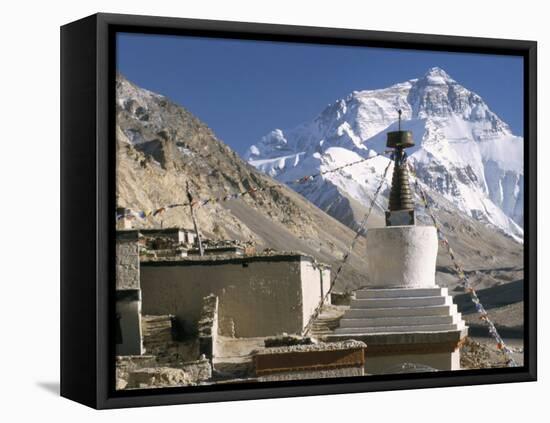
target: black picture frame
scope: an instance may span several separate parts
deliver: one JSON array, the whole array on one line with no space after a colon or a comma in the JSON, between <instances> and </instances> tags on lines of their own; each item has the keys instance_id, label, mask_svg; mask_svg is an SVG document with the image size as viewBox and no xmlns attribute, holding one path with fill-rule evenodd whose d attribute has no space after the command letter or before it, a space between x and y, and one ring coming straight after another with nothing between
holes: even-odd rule
<instances>
[{"instance_id":1,"label":"black picture frame","mask_svg":"<svg viewBox=\"0 0 550 423\"><path fill-rule=\"evenodd\" d=\"M531 381L537 378L536 316L537 280L536 254L537 242L536 190L537 90L537 44L533 41L525 41L296 26L111 14L99 13L61 27L61 395L97 409L330 394ZM341 379L257 383L244 385L204 386L116 392L114 388L114 367L113 332L109 324L109 316L113 314L114 279L114 219L115 147L114 136L115 36L116 32L135 32L151 34L193 35L210 37L395 48L455 52L485 53L522 56L524 60L525 230L524 258L525 270L524 298L526 303L524 319L525 363L524 367L373 376Z\"/></svg>"}]
</instances>

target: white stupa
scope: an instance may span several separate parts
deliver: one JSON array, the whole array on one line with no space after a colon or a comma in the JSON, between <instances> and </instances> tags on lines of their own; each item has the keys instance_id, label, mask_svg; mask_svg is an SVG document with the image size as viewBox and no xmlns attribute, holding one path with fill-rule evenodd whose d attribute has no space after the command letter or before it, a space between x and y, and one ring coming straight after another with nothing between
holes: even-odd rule
<instances>
[{"instance_id":1,"label":"white stupa","mask_svg":"<svg viewBox=\"0 0 550 423\"><path fill-rule=\"evenodd\" d=\"M389 210L386 214L386 227L369 229L366 235L368 280L365 287L355 292L355 296L334 333L328 336L329 340L356 339L366 342L366 372L373 374L390 372L402 365L416 365L421 368L429 367L438 370L460 370L459 346L467 334L467 328L446 288L439 287L435 280L438 240L436 228L432 226L416 226L414 210L403 149L414 145L410 131L397 131L388 133L388 147L395 148L395 160Z\"/></svg>"}]
</instances>

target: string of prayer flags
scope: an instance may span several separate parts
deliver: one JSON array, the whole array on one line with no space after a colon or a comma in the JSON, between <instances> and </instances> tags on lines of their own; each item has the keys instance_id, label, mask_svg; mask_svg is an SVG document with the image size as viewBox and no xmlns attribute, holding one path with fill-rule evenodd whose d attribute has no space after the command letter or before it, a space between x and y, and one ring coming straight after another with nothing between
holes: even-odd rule
<instances>
[{"instance_id":1,"label":"string of prayer flags","mask_svg":"<svg viewBox=\"0 0 550 423\"><path fill-rule=\"evenodd\" d=\"M373 196L368 210L363 218L355 235L343 256L340 264L331 282L326 294L322 298L320 302L312 315L311 315L309 320L302 333L305 337L311 328L312 324L318 316L326 300L329 296L341 272L351 255L357 241L362 234L376 202L377 198L386 179L387 174L392 162L390 161L386 167L379 185Z\"/></svg>"},{"instance_id":2,"label":"string of prayer flags","mask_svg":"<svg viewBox=\"0 0 550 423\"><path fill-rule=\"evenodd\" d=\"M443 242L450 257L460 282L464 289L468 293L481 320L485 322L488 327L489 332L496 342L497 349L504 354L508 367L516 367L517 365L512 355L512 350L507 347L479 298L474 288L471 284L464 270L457 260L455 254L443 232L440 225L435 216L435 214L429 205L426 193L420 185L415 170L409 161L408 164L410 173L415 177L414 187L421 199L425 209L437 230L438 236Z\"/></svg>"},{"instance_id":3,"label":"string of prayer flags","mask_svg":"<svg viewBox=\"0 0 550 423\"><path fill-rule=\"evenodd\" d=\"M124 218L128 218L130 219L137 218L144 219L150 216L157 217L166 211L166 209L171 209L181 207L187 207L191 206L195 208L202 207L211 203L224 202L239 199L244 196L249 195L254 198L256 193L280 187L280 184L272 184L261 188L255 187L250 188L243 192L231 194L226 194L219 197L213 197L201 200L195 200L191 203L179 203L164 205L151 212L141 211L134 211L127 208L125 213L116 215L117 220ZM319 176L338 171L344 168L359 164L378 156L373 156L361 159L357 161L348 163L339 167L327 170L310 175L306 175L288 183L302 183L310 181Z\"/></svg>"},{"instance_id":4,"label":"string of prayer flags","mask_svg":"<svg viewBox=\"0 0 550 423\"><path fill-rule=\"evenodd\" d=\"M165 207L162 207L158 209L153 212L153 216L156 216L163 213L165 211Z\"/></svg>"},{"instance_id":5,"label":"string of prayer flags","mask_svg":"<svg viewBox=\"0 0 550 423\"><path fill-rule=\"evenodd\" d=\"M337 172L347 167L354 166L358 164L363 163L379 156L375 155L352 162L343 165L338 167L319 172L314 174L303 176L294 180L288 181L286 183L294 183L299 184L307 182L312 180L316 178L330 173Z\"/></svg>"}]
</instances>

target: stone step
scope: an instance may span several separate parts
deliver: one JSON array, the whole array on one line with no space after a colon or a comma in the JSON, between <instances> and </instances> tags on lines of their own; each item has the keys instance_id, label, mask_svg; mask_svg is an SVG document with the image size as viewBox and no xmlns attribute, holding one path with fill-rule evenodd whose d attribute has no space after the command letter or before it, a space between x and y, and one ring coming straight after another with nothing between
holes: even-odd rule
<instances>
[{"instance_id":1,"label":"stone step","mask_svg":"<svg viewBox=\"0 0 550 423\"><path fill-rule=\"evenodd\" d=\"M457 307L453 303L448 305L435 306L421 307L403 307L381 308L363 308L349 309L345 314L344 318L363 318L386 317L409 316L434 316L451 315L457 313Z\"/></svg>"},{"instance_id":2,"label":"stone step","mask_svg":"<svg viewBox=\"0 0 550 423\"><path fill-rule=\"evenodd\" d=\"M401 297L405 297L409 298L414 297L423 297L444 296L448 296L448 289L437 287L435 288L403 288L381 289L362 289L355 291L355 297L358 299L391 298Z\"/></svg>"},{"instance_id":3,"label":"stone step","mask_svg":"<svg viewBox=\"0 0 550 423\"><path fill-rule=\"evenodd\" d=\"M363 327L397 326L416 325L448 324L460 322L461 313L458 313L454 315L417 316L400 316L365 318L347 318L347 316L340 320L340 327L344 328Z\"/></svg>"},{"instance_id":4,"label":"stone step","mask_svg":"<svg viewBox=\"0 0 550 423\"><path fill-rule=\"evenodd\" d=\"M435 332L459 330L464 327L464 323L456 324L447 324L425 325L388 326L386 327L366 327L344 328L339 328L335 330L335 334L363 334L386 333L401 333L424 332Z\"/></svg>"},{"instance_id":5,"label":"stone step","mask_svg":"<svg viewBox=\"0 0 550 423\"><path fill-rule=\"evenodd\" d=\"M452 304L452 298L448 296L430 296L426 297L412 297L390 298L359 299L352 299L350 306L351 309L366 308L383 308L406 307L422 307L429 306L448 305Z\"/></svg>"},{"instance_id":6,"label":"stone step","mask_svg":"<svg viewBox=\"0 0 550 423\"><path fill-rule=\"evenodd\" d=\"M145 348L150 352L153 348L162 347L166 347L173 342L172 333L172 324L174 317L171 315L142 315L142 335Z\"/></svg>"}]
</instances>

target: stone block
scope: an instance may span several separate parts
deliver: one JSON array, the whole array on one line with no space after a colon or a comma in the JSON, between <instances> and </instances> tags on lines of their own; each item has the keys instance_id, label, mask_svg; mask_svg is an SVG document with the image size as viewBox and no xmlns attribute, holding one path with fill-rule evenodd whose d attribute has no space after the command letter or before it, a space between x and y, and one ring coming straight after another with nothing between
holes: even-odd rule
<instances>
[{"instance_id":1,"label":"stone block","mask_svg":"<svg viewBox=\"0 0 550 423\"><path fill-rule=\"evenodd\" d=\"M155 388L162 387L185 386L191 384L191 377L183 369L166 367L155 367L151 368L146 368L135 370L129 373L127 388Z\"/></svg>"},{"instance_id":2,"label":"stone block","mask_svg":"<svg viewBox=\"0 0 550 423\"><path fill-rule=\"evenodd\" d=\"M191 362L187 362L182 364L181 368L188 374L191 381L196 384L207 380L212 377L212 366L209 360L203 356L199 360Z\"/></svg>"},{"instance_id":3,"label":"stone block","mask_svg":"<svg viewBox=\"0 0 550 423\"><path fill-rule=\"evenodd\" d=\"M119 231L117 234L115 254L116 290L129 289L140 289L140 267L139 258L138 235L137 231Z\"/></svg>"},{"instance_id":4,"label":"stone block","mask_svg":"<svg viewBox=\"0 0 550 423\"><path fill-rule=\"evenodd\" d=\"M253 358L256 375L261 376L281 375L288 373L284 378L290 379L298 373L311 372L318 375L323 372L335 374L338 369L354 369L359 372L364 368L366 343L356 341L345 341L334 343L321 343L306 345L296 345L267 348L253 353Z\"/></svg>"},{"instance_id":5,"label":"stone block","mask_svg":"<svg viewBox=\"0 0 550 423\"><path fill-rule=\"evenodd\" d=\"M196 361L183 363L177 367L165 367L161 366L157 367L133 368L128 371L127 382L126 389L139 388L152 388L180 386L197 385L211 378L212 376L212 367L208 360L203 359Z\"/></svg>"}]
</instances>

